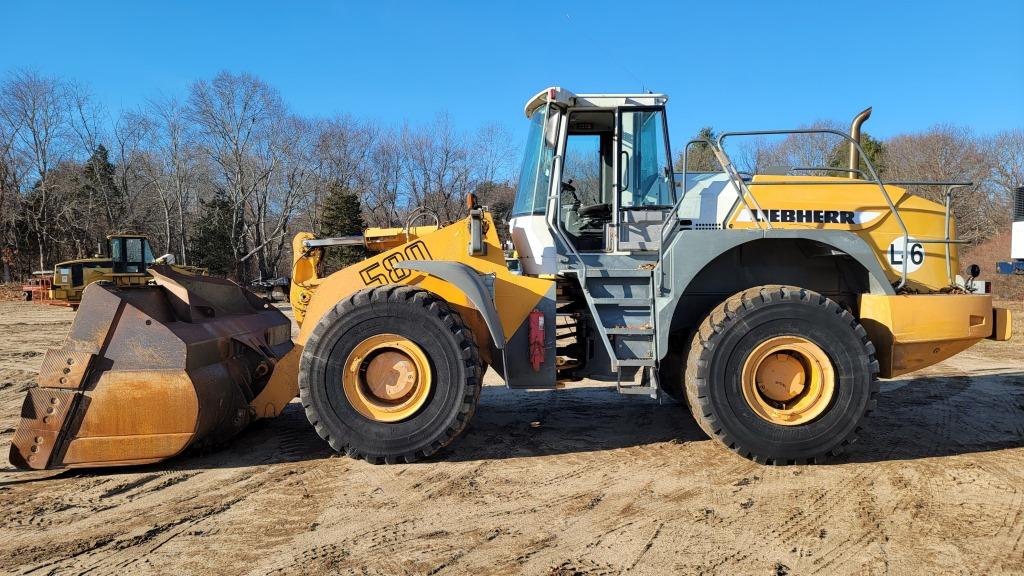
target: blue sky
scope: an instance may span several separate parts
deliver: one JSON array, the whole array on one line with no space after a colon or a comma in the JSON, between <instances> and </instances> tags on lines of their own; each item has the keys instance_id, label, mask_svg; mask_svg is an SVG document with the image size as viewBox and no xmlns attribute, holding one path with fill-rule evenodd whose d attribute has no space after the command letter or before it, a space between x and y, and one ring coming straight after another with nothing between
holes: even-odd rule
<instances>
[{"instance_id":1,"label":"blue sky","mask_svg":"<svg viewBox=\"0 0 1024 576\"><path fill-rule=\"evenodd\" d=\"M881 138L945 122L966 125L983 134L1024 125L1024 1L895 2L700 2L696 3L582 2L245 2L7 1L0 10L7 24L0 35L0 74L20 66L80 80L110 109L133 108L158 95L184 95L190 82L224 70L252 72L276 86L294 110L307 116L346 113L387 122L426 121L444 109L467 131L485 122L501 122L521 136L526 125L521 110L526 98L550 84L579 92L650 90L670 94L669 115L674 142L681 143L705 124L721 130L785 128L827 117L845 122L867 104L876 110L866 129ZM860 12L851 20L851 6Z\"/></svg>"}]
</instances>

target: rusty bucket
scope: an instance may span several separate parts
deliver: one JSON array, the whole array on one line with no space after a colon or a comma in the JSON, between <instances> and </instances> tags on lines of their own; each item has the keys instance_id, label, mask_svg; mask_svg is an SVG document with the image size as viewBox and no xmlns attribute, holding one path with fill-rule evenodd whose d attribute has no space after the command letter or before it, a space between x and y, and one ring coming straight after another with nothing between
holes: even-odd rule
<instances>
[{"instance_id":1,"label":"rusty bucket","mask_svg":"<svg viewBox=\"0 0 1024 576\"><path fill-rule=\"evenodd\" d=\"M277 361L292 348L290 319L243 287L225 279L184 274L165 266L153 266L154 286L118 288L109 284L93 283L86 290L64 346L47 351L39 373L38 386L29 389L10 451L10 461L15 467L33 469L110 466L151 463L169 458L200 442L221 443L242 431L257 415L249 404L266 387Z\"/></svg>"}]
</instances>

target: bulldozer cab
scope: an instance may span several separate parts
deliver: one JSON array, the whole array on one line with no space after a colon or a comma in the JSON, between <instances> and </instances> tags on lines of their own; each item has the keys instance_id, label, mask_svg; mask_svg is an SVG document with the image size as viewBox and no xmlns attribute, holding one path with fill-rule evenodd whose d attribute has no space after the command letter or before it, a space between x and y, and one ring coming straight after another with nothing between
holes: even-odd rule
<instances>
[{"instance_id":1,"label":"bulldozer cab","mask_svg":"<svg viewBox=\"0 0 1024 576\"><path fill-rule=\"evenodd\" d=\"M108 235L109 248L112 264L112 273L117 274L144 274L154 258L150 244L147 238L143 236Z\"/></svg>"}]
</instances>

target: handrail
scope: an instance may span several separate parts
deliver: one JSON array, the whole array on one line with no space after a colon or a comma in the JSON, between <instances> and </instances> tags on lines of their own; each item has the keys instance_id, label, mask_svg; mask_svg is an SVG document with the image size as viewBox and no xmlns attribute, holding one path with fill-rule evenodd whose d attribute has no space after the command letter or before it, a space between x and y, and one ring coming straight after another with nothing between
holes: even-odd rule
<instances>
[{"instance_id":1,"label":"handrail","mask_svg":"<svg viewBox=\"0 0 1024 576\"><path fill-rule=\"evenodd\" d=\"M684 145L683 156L683 171L682 190L671 209L666 216L660 231L659 250L658 263L664 262L664 245L671 239L666 237L674 232L679 223L677 218L675 217L680 207L686 192L686 182L688 174L688 153L690 146L696 143L704 143L713 148L713 144L708 138L697 138L689 141ZM661 272L659 276L658 287L659 291L663 288L665 275L663 264L660 268Z\"/></svg>"},{"instance_id":2,"label":"handrail","mask_svg":"<svg viewBox=\"0 0 1024 576\"><path fill-rule=\"evenodd\" d=\"M743 203L753 216L755 213L746 199L748 195L753 202L754 208L759 212L764 212L756 198L749 189L741 176L722 147L722 136L719 136L717 144L712 146L712 150L727 176L736 188L738 195ZM768 231L774 228L769 220L765 220L765 226ZM763 230L760 222L757 218L752 218L759 230Z\"/></svg>"},{"instance_id":3,"label":"handrail","mask_svg":"<svg viewBox=\"0 0 1024 576\"><path fill-rule=\"evenodd\" d=\"M954 190L961 188L973 186L973 182L943 181L883 181L858 141L844 132L832 129L816 129L770 130L721 133L714 142L706 138L700 138L689 141L683 151L683 175L682 190L661 228L661 241L659 245L659 261L663 261L665 243L669 241L679 224L677 214L687 190L688 156L690 146L696 143L704 143L710 146L718 162L736 190L741 202L753 214L753 209L762 212L759 202L748 186L795 185L852 185L875 184L902 232L904 252L910 242L910 232L886 188L887 185L907 186L914 185L933 185L946 186L944 202L944 239L914 239L918 243L944 243L947 277L953 284L950 244L966 243L951 238L951 208ZM728 137L783 135L794 134L828 134L840 137L854 148L866 166L868 174L858 168L793 167L789 170L807 171L814 170L846 172L860 176L861 180L782 180L747 184L736 169L724 148L724 142ZM903 258L899 284L895 287L898 291L907 285L909 258ZM773 230L770 220L766 220L764 228L758 218L751 218L759 230ZM663 269L661 285L665 285Z\"/></svg>"},{"instance_id":4,"label":"handrail","mask_svg":"<svg viewBox=\"0 0 1024 576\"><path fill-rule=\"evenodd\" d=\"M563 161L562 154L551 157L551 171L552 179L548 186L554 186L557 192L552 193L550 189L547 198L548 206L546 211L546 223L549 229L554 232L558 240L566 247L568 251L576 260L580 268L577 272L582 289L586 291L586 283L587 267L581 256L570 241L569 242L562 230L561 209L561 165ZM554 210L550 210L552 201L554 205Z\"/></svg>"},{"instance_id":5,"label":"handrail","mask_svg":"<svg viewBox=\"0 0 1024 576\"><path fill-rule=\"evenodd\" d=\"M727 138L737 136L758 136L804 134L831 134L841 138L856 148L859 158L863 159L873 182L877 185L893 216L897 222L903 234L903 245L906 252L909 241L910 235L905 223L887 191L870 159L865 153L859 142L849 135L838 130L823 128L812 128L808 129L747 131L743 132L726 132L719 135L716 142L718 152L728 160L728 157L724 151L724 142ZM895 287L897 291L905 287L907 282L909 258L903 258L900 283Z\"/></svg>"}]
</instances>

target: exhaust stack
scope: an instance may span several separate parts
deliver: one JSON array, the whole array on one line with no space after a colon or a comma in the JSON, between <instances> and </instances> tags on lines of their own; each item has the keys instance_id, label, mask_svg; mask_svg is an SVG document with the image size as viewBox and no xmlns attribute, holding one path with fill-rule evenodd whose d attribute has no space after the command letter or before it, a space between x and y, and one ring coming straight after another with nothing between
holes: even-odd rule
<instances>
[{"instance_id":1,"label":"exhaust stack","mask_svg":"<svg viewBox=\"0 0 1024 576\"><path fill-rule=\"evenodd\" d=\"M860 145L861 140L861 126L870 116L872 112L872 107L869 107L864 110L855 116L851 124L850 131L850 137ZM858 173L855 171L859 169L860 157L859 152L857 147L851 144L849 154L849 178L854 179L858 178Z\"/></svg>"}]
</instances>

